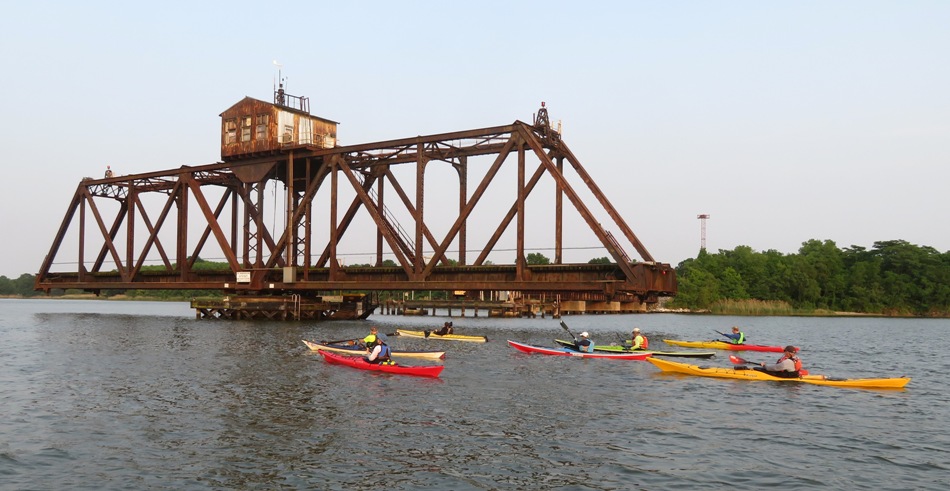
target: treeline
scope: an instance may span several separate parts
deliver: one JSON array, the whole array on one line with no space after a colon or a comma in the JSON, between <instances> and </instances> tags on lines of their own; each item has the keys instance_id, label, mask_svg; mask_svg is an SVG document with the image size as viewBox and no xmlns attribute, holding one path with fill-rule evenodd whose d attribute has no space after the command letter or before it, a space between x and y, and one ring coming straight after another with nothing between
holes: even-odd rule
<instances>
[{"instance_id":1,"label":"treeline","mask_svg":"<svg viewBox=\"0 0 950 491\"><path fill-rule=\"evenodd\" d=\"M4 276L0 276L0 296L23 296L25 297L43 294L33 290L35 276L30 274L23 274L15 279L11 279Z\"/></svg>"},{"instance_id":2,"label":"treeline","mask_svg":"<svg viewBox=\"0 0 950 491\"><path fill-rule=\"evenodd\" d=\"M221 290L143 290L139 289L133 290L105 289L100 292L100 298L107 298L121 295L126 298L133 299L139 298L150 300L186 301L196 297L218 297L222 296ZM5 276L0 276L0 297L25 297L23 298L46 296L45 292L33 290L35 275L24 274L16 279L10 279ZM72 295L89 295L89 292L78 289L74 290L52 289L49 297L60 297Z\"/></svg>"},{"instance_id":3,"label":"treeline","mask_svg":"<svg viewBox=\"0 0 950 491\"><path fill-rule=\"evenodd\" d=\"M833 241L810 240L804 243L796 254L785 254L772 250L757 252L745 245L711 254L702 249L697 257L683 261L676 268L679 285L678 294L667 306L720 313L762 315L838 312L945 317L950 315L950 253L941 253L931 247L914 245L902 240L875 242L870 250L857 246L839 249ZM196 296L220 296L218 291L143 290L103 290L102 297L123 294L129 298L142 297L184 301ZM14 280L0 275L0 295L30 297L44 294L33 290L34 275L24 274ZM195 264L196 268L229 270L227 264L199 260ZM541 254L533 253L527 256L528 264L548 264L550 260ZM590 259L589 263L611 263L609 258ZM53 290L53 296L79 292Z\"/></svg>"},{"instance_id":4,"label":"treeline","mask_svg":"<svg viewBox=\"0 0 950 491\"><path fill-rule=\"evenodd\" d=\"M791 313L840 311L887 315L946 316L950 313L950 253L941 253L931 247L914 245L902 240L875 242L870 250L857 246L841 249L832 241L811 240L804 243L797 254L783 254L774 250L756 252L746 245L712 254L700 250L698 257L681 262L676 269L680 292L668 306L717 312L741 313L742 309L749 308L751 314L774 313L786 309Z\"/></svg>"}]
</instances>

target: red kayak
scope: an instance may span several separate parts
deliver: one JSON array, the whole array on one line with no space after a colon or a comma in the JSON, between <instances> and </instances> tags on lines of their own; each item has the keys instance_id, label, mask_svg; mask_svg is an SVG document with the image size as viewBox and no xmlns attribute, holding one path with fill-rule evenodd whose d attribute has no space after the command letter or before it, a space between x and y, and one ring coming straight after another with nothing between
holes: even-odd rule
<instances>
[{"instance_id":1,"label":"red kayak","mask_svg":"<svg viewBox=\"0 0 950 491\"><path fill-rule=\"evenodd\" d=\"M442 365L420 366L412 366L396 364L376 364L367 362L360 356L347 356L339 355L325 351L318 351L328 363L333 364L345 365L363 370L378 371L389 373L429 377L438 377L444 368Z\"/></svg>"},{"instance_id":2,"label":"red kayak","mask_svg":"<svg viewBox=\"0 0 950 491\"><path fill-rule=\"evenodd\" d=\"M586 358L602 358L622 360L645 360L652 355L649 353L640 353L632 352L626 353L590 352L580 352L570 348L548 348L529 345L508 340L508 344L517 350L522 352L561 356L568 356Z\"/></svg>"}]
</instances>

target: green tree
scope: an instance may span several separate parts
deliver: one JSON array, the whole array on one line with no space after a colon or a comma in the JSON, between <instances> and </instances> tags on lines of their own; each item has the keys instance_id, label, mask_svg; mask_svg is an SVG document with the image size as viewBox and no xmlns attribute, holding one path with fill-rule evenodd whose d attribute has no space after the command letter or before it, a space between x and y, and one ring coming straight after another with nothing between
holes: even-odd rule
<instances>
[{"instance_id":1,"label":"green tree","mask_svg":"<svg viewBox=\"0 0 950 491\"><path fill-rule=\"evenodd\" d=\"M726 299L742 300L749 299L749 295L746 291L744 282L741 275L731 266L726 268L719 277L719 290L722 297Z\"/></svg>"},{"instance_id":2,"label":"green tree","mask_svg":"<svg viewBox=\"0 0 950 491\"><path fill-rule=\"evenodd\" d=\"M5 276L0 276L0 295L15 295L15 288L13 283L10 279Z\"/></svg>"},{"instance_id":3,"label":"green tree","mask_svg":"<svg viewBox=\"0 0 950 491\"><path fill-rule=\"evenodd\" d=\"M833 241L827 240L823 242L816 240L809 240L803 244L798 253L806 263L810 265L814 274L814 278L821 290L817 301L819 307L834 309L839 308L839 301L845 289L846 279L842 252Z\"/></svg>"},{"instance_id":4,"label":"green tree","mask_svg":"<svg viewBox=\"0 0 950 491\"><path fill-rule=\"evenodd\" d=\"M716 277L701 267L698 260L689 259L680 263L677 268L677 275L679 287L679 292L671 304L672 308L709 309L713 304L721 299L719 291L719 282ZM701 250L700 257L705 253Z\"/></svg>"},{"instance_id":5,"label":"green tree","mask_svg":"<svg viewBox=\"0 0 950 491\"><path fill-rule=\"evenodd\" d=\"M36 296L39 293L34 290L35 279L35 275L23 273L14 282L14 289L15 293L26 297Z\"/></svg>"},{"instance_id":6,"label":"green tree","mask_svg":"<svg viewBox=\"0 0 950 491\"><path fill-rule=\"evenodd\" d=\"M545 265L550 264L550 259L540 253L528 253L527 256L527 264L532 265Z\"/></svg>"}]
</instances>

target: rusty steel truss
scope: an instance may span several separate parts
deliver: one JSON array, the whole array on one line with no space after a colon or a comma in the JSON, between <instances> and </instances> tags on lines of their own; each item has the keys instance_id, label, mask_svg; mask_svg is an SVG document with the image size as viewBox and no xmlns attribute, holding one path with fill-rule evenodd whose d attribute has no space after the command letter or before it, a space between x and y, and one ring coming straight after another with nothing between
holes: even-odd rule
<instances>
[{"instance_id":1,"label":"rusty steel truss","mask_svg":"<svg viewBox=\"0 0 950 491\"><path fill-rule=\"evenodd\" d=\"M657 263L551 125L543 106L530 125L519 121L509 125L332 148L295 145L212 164L99 179L85 178L80 182L34 283L37 290L66 289L213 289L238 294L312 294L337 291L434 290L504 291L594 294L608 299L625 298L651 303L677 292L676 276L669 264ZM547 265L529 265L526 258L526 201L543 177L553 179L555 191L543 208L553 216L553 260ZM468 221L499 172L511 160L516 168L515 197L509 195L486 243L472 249ZM431 163L448 163L458 175L458 202L435 205L438 211L456 216L447 230L439 234L426 221L426 167ZM564 264L564 197L612 260L612 264ZM345 266L338 249L359 213L368 214L375 229L375 261L371 266ZM488 257L509 229L515 237L512 264L494 264ZM567 176L584 184L617 236L599 222ZM286 198L282 204L275 198L274 212L265 207L267 183L284 185ZM491 163L469 193L469 174L475 157ZM406 186L396 175L397 166L414 166ZM319 193L329 193L327 209L314 204ZM209 267L198 258L219 257L218 267ZM632 261L618 237L642 258ZM267 226L279 209L282 225ZM329 224L319 230L314 224L319 217ZM410 219L397 219L393 207ZM444 187L444 179L434 185Z\"/></svg>"}]
</instances>

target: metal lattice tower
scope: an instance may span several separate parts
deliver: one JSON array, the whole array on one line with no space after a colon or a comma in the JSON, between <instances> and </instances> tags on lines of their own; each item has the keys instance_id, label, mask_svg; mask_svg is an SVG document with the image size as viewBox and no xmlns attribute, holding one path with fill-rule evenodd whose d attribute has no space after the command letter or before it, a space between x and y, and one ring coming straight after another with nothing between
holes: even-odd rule
<instances>
[{"instance_id":1,"label":"metal lattice tower","mask_svg":"<svg viewBox=\"0 0 950 491\"><path fill-rule=\"evenodd\" d=\"M706 249L706 220L710 218L710 214L700 214L696 217L701 220L701 251Z\"/></svg>"}]
</instances>

